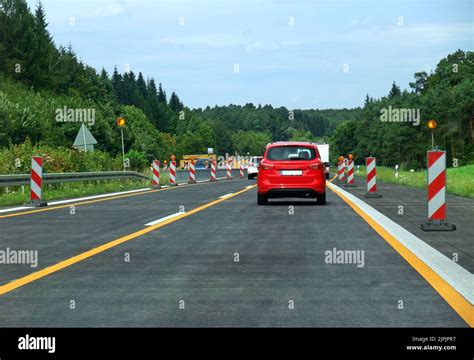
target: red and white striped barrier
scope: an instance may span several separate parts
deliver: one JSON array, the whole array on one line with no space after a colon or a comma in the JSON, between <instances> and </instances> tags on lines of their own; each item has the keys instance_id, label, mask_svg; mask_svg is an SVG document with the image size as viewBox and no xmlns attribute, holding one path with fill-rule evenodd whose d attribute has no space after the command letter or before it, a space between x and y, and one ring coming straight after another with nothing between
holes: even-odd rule
<instances>
[{"instance_id":1,"label":"red and white striped barrier","mask_svg":"<svg viewBox=\"0 0 474 360\"><path fill-rule=\"evenodd\" d=\"M31 169L30 192L30 201L24 205L39 207L45 206L48 204L42 200L42 187L43 181L42 177L43 173L43 161L42 157L32 157Z\"/></svg>"},{"instance_id":2,"label":"red and white striped barrier","mask_svg":"<svg viewBox=\"0 0 474 360\"><path fill-rule=\"evenodd\" d=\"M226 168L226 178L227 180L231 180L233 179L232 176L232 170L230 160L228 163L227 161Z\"/></svg>"},{"instance_id":3,"label":"red and white striped barrier","mask_svg":"<svg viewBox=\"0 0 474 360\"><path fill-rule=\"evenodd\" d=\"M244 169L243 164L241 161L239 164L239 174L240 178L243 178L244 176Z\"/></svg>"},{"instance_id":4,"label":"red and white striped barrier","mask_svg":"<svg viewBox=\"0 0 474 360\"><path fill-rule=\"evenodd\" d=\"M344 182L345 180L345 167L344 160L339 160L338 165L338 179L340 182Z\"/></svg>"},{"instance_id":5,"label":"red and white striped barrier","mask_svg":"<svg viewBox=\"0 0 474 360\"><path fill-rule=\"evenodd\" d=\"M195 164L194 160L191 160L189 163L189 184L196 184L196 177L195 168Z\"/></svg>"},{"instance_id":6,"label":"red and white striped barrier","mask_svg":"<svg viewBox=\"0 0 474 360\"><path fill-rule=\"evenodd\" d=\"M451 231L456 230L456 225L447 223L446 220L446 151L433 150L427 152L428 174L428 222L421 225L421 229L425 231Z\"/></svg>"},{"instance_id":7,"label":"red and white striped barrier","mask_svg":"<svg viewBox=\"0 0 474 360\"><path fill-rule=\"evenodd\" d=\"M354 161L352 160L348 160L347 163L347 182L345 186L348 187L356 187L354 180Z\"/></svg>"},{"instance_id":8,"label":"red and white striped barrier","mask_svg":"<svg viewBox=\"0 0 474 360\"><path fill-rule=\"evenodd\" d=\"M160 163L158 160L154 160L152 164L152 188L155 189L159 189L161 188L160 183Z\"/></svg>"},{"instance_id":9,"label":"red and white striped barrier","mask_svg":"<svg viewBox=\"0 0 474 360\"><path fill-rule=\"evenodd\" d=\"M177 186L176 179L176 162L177 161L173 160L171 161L170 162L170 176L169 180L170 186Z\"/></svg>"},{"instance_id":10,"label":"red and white striped barrier","mask_svg":"<svg viewBox=\"0 0 474 360\"><path fill-rule=\"evenodd\" d=\"M364 196L367 198L379 198L382 196L381 195L377 193L376 174L376 158L374 157L370 157L366 158L366 170L367 190L367 194Z\"/></svg>"},{"instance_id":11,"label":"red and white striped barrier","mask_svg":"<svg viewBox=\"0 0 474 360\"><path fill-rule=\"evenodd\" d=\"M217 180L216 171L216 161L212 160L211 163L211 176L209 181L214 182L218 181Z\"/></svg>"}]
</instances>

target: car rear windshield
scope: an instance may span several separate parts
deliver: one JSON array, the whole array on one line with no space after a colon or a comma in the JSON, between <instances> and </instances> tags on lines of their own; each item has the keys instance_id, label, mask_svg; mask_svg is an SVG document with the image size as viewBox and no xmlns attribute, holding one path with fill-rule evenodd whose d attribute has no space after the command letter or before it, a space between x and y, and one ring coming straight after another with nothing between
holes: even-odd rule
<instances>
[{"instance_id":1,"label":"car rear windshield","mask_svg":"<svg viewBox=\"0 0 474 360\"><path fill-rule=\"evenodd\" d=\"M261 158L254 157L253 159L252 157L250 162L254 164L259 165L260 161L261 163Z\"/></svg>"},{"instance_id":2,"label":"car rear windshield","mask_svg":"<svg viewBox=\"0 0 474 360\"><path fill-rule=\"evenodd\" d=\"M316 158L316 153L315 149L311 147L297 146L279 146L277 147L273 147L269 148L266 156L268 160L279 161L305 160L312 160Z\"/></svg>"}]
</instances>

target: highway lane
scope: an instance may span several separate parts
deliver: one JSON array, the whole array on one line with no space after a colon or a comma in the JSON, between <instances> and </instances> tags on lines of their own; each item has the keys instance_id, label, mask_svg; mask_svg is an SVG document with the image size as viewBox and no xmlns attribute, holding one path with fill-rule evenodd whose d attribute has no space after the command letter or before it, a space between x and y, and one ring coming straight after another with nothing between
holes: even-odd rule
<instances>
[{"instance_id":1,"label":"highway lane","mask_svg":"<svg viewBox=\"0 0 474 360\"><path fill-rule=\"evenodd\" d=\"M456 254L457 263L472 273L474 272L474 242L472 241L474 232L474 199L465 198L448 194L446 198L447 206L447 221L457 225L457 230L450 232L425 232L420 229L420 224L427 222L427 197L426 190L407 187L389 183L378 181L378 192L383 195L380 199L368 199L364 197L367 191L365 178L355 177L357 188L343 188L371 205L394 221L398 223L452 260Z\"/></svg>"},{"instance_id":2,"label":"highway lane","mask_svg":"<svg viewBox=\"0 0 474 360\"><path fill-rule=\"evenodd\" d=\"M265 207L257 207L255 188L206 209L10 292L0 297L0 326L320 326L324 327L341 326L466 326L466 324L429 284L346 204L335 194L328 192L328 206L314 206L304 201L277 201ZM364 267L355 264L327 264L326 252L335 249L364 251ZM221 185L234 190L240 186L237 182ZM130 254L130 262L124 262L124 253ZM70 309L71 300L75 300L75 310ZM143 199L145 208L150 208L150 203ZM219 196L232 191L217 191ZM172 191L190 192L191 188Z\"/></svg>"},{"instance_id":3,"label":"highway lane","mask_svg":"<svg viewBox=\"0 0 474 360\"><path fill-rule=\"evenodd\" d=\"M23 265L1 265L0 278L0 285L9 281L46 267L105 243L144 228L147 223L183 210L187 211L210 201L222 195L242 189L251 184L245 180L234 180L232 181L220 181L214 184L202 183L195 185L164 189L160 191L153 191L143 194L133 194L110 200L101 199L91 203L86 201L83 205L75 205L73 215L70 207L76 203L68 204L61 208L31 214L27 214L11 217L11 214L0 214L0 250L8 248L21 250L26 249L38 251L39 263L37 268Z\"/></svg>"}]
</instances>

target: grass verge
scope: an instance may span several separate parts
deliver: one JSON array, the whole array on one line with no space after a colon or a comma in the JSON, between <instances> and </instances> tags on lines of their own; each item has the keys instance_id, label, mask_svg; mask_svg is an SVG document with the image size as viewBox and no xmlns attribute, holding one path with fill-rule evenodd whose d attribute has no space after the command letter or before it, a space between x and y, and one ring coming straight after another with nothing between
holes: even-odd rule
<instances>
[{"instance_id":1,"label":"grass verge","mask_svg":"<svg viewBox=\"0 0 474 360\"><path fill-rule=\"evenodd\" d=\"M451 194L467 197L474 198L474 164L461 167L447 169L447 192ZM412 187L426 189L427 185L427 171L399 171L398 178L395 175L395 170L392 168L377 166L377 180ZM361 166L359 172L356 171L356 176L366 177L366 168Z\"/></svg>"},{"instance_id":2,"label":"grass verge","mask_svg":"<svg viewBox=\"0 0 474 360\"><path fill-rule=\"evenodd\" d=\"M110 193L145 188L150 186L150 181L144 180L138 180L124 179L122 180L110 180L97 182L95 181L45 185L43 191L43 198L47 201L72 198ZM21 205L28 201L29 197L29 187L25 186L23 190L19 187L6 188L0 188L0 207L8 206ZM163 185L167 183L169 177L167 173L162 173L159 181Z\"/></svg>"}]
</instances>

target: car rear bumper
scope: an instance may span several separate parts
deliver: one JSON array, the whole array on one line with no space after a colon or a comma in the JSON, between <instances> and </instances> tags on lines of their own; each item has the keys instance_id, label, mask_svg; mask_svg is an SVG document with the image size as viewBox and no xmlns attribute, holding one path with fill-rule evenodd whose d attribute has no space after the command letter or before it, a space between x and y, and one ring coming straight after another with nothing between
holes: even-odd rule
<instances>
[{"instance_id":1,"label":"car rear bumper","mask_svg":"<svg viewBox=\"0 0 474 360\"><path fill-rule=\"evenodd\" d=\"M326 189L326 183L324 178L324 181L315 181L309 184L272 184L267 181L262 181L258 182L258 193L265 195L269 197L316 197L317 195L325 193Z\"/></svg>"},{"instance_id":2,"label":"car rear bumper","mask_svg":"<svg viewBox=\"0 0 474 360\"><path fill-rule=\"evenodd\" d=\"M287 198L291 197L310 198L315 198L325 192L323 191L315 191L314 189L308 188L274 188L267 191L265 195L269 198Z\"/></svg>"}]
</instances>

